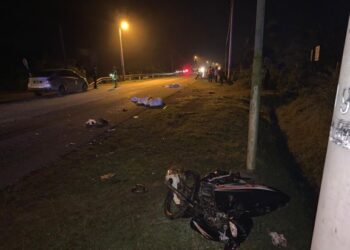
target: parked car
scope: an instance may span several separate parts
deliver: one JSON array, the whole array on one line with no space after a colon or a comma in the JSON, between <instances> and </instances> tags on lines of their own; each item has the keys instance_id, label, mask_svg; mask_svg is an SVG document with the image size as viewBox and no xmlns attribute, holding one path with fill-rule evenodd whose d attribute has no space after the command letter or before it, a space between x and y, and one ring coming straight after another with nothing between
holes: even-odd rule
<instances>
[{"instance_id":1,"label":"parked car","mask_svg":"<svg viewBox=\"0 0 350 250\"><path fill-rule=\"evenodd\" d=\"M32 73L31 77L29 77L28 86L28 90L33 92L37 95L41 95L46 92L56 92L60 95L64 95L68 93L76 92L80 92L87 91L88 87L87 79L75 71L68 69L51 69L49 70L44 70L37 72Z\"/></svg>"}]
</instances>

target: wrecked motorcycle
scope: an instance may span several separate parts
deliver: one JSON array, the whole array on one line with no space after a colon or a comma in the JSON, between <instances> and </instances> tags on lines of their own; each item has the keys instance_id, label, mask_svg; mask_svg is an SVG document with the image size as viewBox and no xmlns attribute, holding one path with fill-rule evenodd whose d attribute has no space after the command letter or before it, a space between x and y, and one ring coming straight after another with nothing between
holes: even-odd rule
<instances>
[{"instance_id":1,"label":"wrecked motorcycle","mask_svg":"<svg viewBox=\"0 0 350 250\"><path fill-rule=\"evenodd\" d=\"M239 173L232 173L219 170L209 174L202 179L198 173L191 170L184 171L177 169L168 169L165 183L169 189L164 204L164 211L166 216L171 219L181 218L191 218L190 224L193 229L201 234L206 239L225 243L225 250L234 250L247 238L253 226L252 217L261 216L271 212L286 205L289 201L289 196L278 190L267 186L255 184L251 178L241 176Z\"/></svg>"}]
</instances>

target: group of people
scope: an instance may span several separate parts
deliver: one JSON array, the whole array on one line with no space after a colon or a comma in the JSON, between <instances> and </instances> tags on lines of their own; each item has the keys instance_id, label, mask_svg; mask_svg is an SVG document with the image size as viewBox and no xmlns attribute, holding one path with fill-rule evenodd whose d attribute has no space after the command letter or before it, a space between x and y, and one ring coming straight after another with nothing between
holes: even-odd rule
<instances>
[{"instance_id":1,"label":"group of people","mask_svg":"<svg viewBox=\"0 0 350 250\"><path fill-rule=\"evenodd\" d=\"M208 81L211 82L215 81L216 83L219 82L222 84L223 84L226 79L225 74L225 72L219 67L214 67L210 66L207 71Z\"/></svg>"}]
</instances>

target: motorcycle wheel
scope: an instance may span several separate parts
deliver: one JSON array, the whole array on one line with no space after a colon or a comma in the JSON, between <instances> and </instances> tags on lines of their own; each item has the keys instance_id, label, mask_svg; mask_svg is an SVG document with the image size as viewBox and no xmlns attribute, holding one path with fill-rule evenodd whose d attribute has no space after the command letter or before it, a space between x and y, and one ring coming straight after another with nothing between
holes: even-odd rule
<instances>
[{"instance_id":1,"label":"motorcycle wheel","mask_svg":"<svg viewBox=\"0 0 350 250\"><path fill-rule=\"evenodd\" d=\"M189 203L185 200L178 196L181 201L181 204L176 204L174 201L174 194L170 189L167 193L164 203L164 210L165 216L171 219L176 219L185 216L190 211ZM183 193L187 200L193 201L196 197L198 190L200 179L199 174L193 171L189 170L185 172L185 180L182 180L181 184L178 188L181 193Z\"/></svg>"}]
</instances>

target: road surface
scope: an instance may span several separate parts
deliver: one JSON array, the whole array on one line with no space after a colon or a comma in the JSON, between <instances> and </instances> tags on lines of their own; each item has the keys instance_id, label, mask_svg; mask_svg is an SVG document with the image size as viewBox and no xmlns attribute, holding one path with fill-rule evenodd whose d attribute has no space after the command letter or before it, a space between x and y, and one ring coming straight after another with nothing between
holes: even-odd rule
<instances>
[{"instance_id":1,"label":"road surface","mask_svg":"<svg viewBox=\"0 0 350 250\"><path fill-rule=\"evenodd\" d=\"M136 115L141 115L145 107L137 106L129 101L132 96L149 96L167 98L195 80L188 78L180 78L173 77L150 80L137 81L122 84L115 90L111 84L102 85L99 89L61 97L37 98L33 100L4 104L0 104L0 188L10 185L31 172L56 161L61 157L82 145L89 143L96 137L115 125L128 119L132 119ZM103 128L86 128L85 123L89 118L97 119L102 118L109 121L109 125ZM164 88L164 84L180 83L182 88L174 89Z\"/></svg>"}]
</instances>

